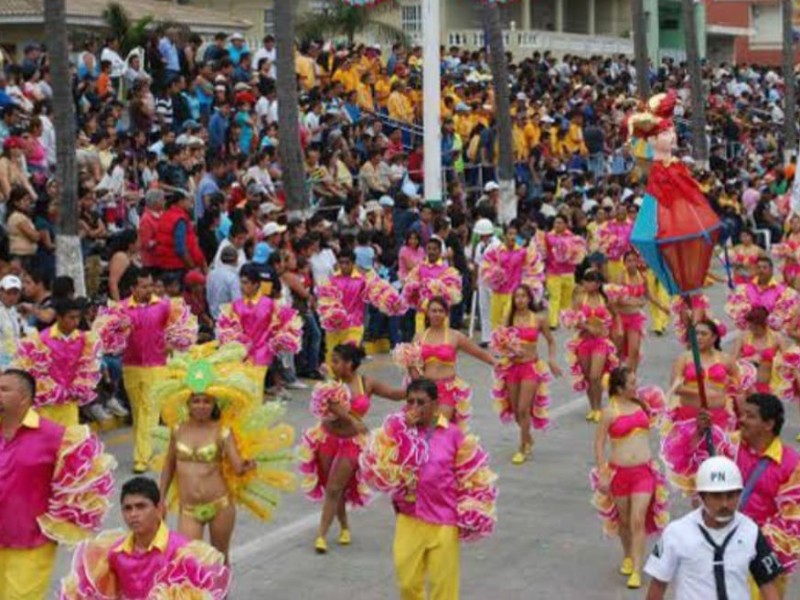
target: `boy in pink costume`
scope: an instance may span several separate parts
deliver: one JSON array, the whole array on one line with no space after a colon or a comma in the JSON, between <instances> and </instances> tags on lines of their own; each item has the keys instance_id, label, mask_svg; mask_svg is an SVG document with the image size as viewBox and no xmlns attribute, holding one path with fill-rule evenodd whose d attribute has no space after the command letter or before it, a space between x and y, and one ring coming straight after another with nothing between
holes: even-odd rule
<instances>
[{"instance_id":1,"label":"boy in pink costume","mask_svg":"<svg viewBox=\"0 0 800 600\"><path fill-rule=\"evenodd\" d=\"M607 257L607 276L609 281L616 281L621 277L624 271L623 258L626 253L632 249L630 239L633 226L633 222L627 218L627 208L621 204L616 210L615 219L604 222L598 229L598 245L600 249Z\"/></svg>"},{"instance_id":2,"label":"boy in pink costume","mask_svg":"<svg viewBox=\"0 0 800 600\"><path fill-rule=\"evenodd\" d=\"M40 416L32 409L37 381L29 374L16 369L8 369L0 378L0 600L43 600L48 593L58 543L73 544L91 535L98 529L110 506L108 499L113 489L112 471L116 465L112 456L103 453L102 445L86 426L64 427Z\"/></svg>"},{"instance_id":3,"label":"boy in pink costume","mask_svg":"<svg viewBox=\"0 0 800 600\"><path fill-rule=\"evenodd\" d=\"M800 306L800 294L789 286L774 279L774 267L772 261L769 257L759 257L756 266L756 275L750 282L736 287L729 295L725 308L726 313L735 321L738 329L747 329L746 316L753 307L762 306L770 313L769 322L771 328L779 331L787 329L791 324L791 318L797 311Z\"/></svg>"},{"instance_id":4,"label":"boy in pink costume","mask_svg":"<svg viewBox=\"0 0 800 600\"><path fill-rule=\"evenodd\" d=\"M35 407L41 416L65 426L73 426L79 423L79 407L92 403L97 395L97 387L101 377L100 355L101 351L99 337L92 332L78 331L81 314L81 306L73 300L61 300L56 305L56 323L49 328L21 340L13 364L17 368L27 371L35 377L37 384Z\"/></svg>"},{"instance_id":5,"label":"boy in pink costume","mask_svg":"<svg viewBox=\"0 0 800 600\"><path fill-rule=\"evenodd\" d=\"M162 520L162 505L158 487L154 481L143 477L137 477L126 482L121 491L122 514L130 534L119 531L105 532L93 540L81 544L75 551L70 575L62 580L59 600L123 599L128 600L165 600L179 598L206 598L221 600L226 597L230 582L230 572L224 561L223 555L202 541L189 541L179 534L169 530Z\"/></svg>"},{"instance_id":6,"label":"boy in pink costume","mask_svg":"<svg viewBox=\"0 0 800 600\"><path fill-rule=\"evenodd\" d=\"M462 301L462 279L459 272L442 260L442 242L438 239L430 239L426 245L426 260L421 264L416 266L408 275L403 291L403 295L408 304L416 309L416 320L415 329L418 334L425 330L425 312L429 299L439 296L444 298L448 306L454 306Z\"/></svg>"}]
</instances>

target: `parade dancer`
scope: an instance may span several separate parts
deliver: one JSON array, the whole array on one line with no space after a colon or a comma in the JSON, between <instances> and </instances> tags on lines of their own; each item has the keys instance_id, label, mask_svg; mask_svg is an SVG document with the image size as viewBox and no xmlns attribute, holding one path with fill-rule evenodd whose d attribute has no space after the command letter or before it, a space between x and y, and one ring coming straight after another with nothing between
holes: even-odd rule
<instances>
[{"instance_id":1,"label":"parade dancer","mask_svg":"<svg viewBox=\"0 0 800 600\"><path fill-rule=\"evenodd\" d=\"M423 377L436 383L438 390L438 409L442 415L459 425L466 431L471 413L471 390L468 383L456 375L457 352L462 351L491 366L494 366L494 358L490 353L482 349L469 338L460 332L452 329L447 325L448 306L444 298L436 297L429 300L426 317L429 327L415 337L414 343L398 345L393 352L395 360L402 368L407 369L412 379Z\"/></svg>"},{"instance_id":2,"label":"parade dancer","mask_svg":"<svg viewBox=\"0 0 800 600\"><path fill-rule=\"evenodd\" d=\"M770 325L773 329L780 330L784 328L791 315L797 310L800 303L800 294L785 284L775 280L773 262L769 257L763 256L757 260L756 269L756 275L750 282L736 287L729 295L725 308L726 312L735 322L737 327L744 331L747 327L746 315L755 306L763 306L770 314L769 321Z\"/></svg>"},{"instance_id":3,"label":"parade dancer","mask_svg":"<svg viewBox=\"0 0 800 600\"><path fill-rule=\"evenodd\" d=\"M300 448L302 486L311 501L324 501L318 535L315 541L316 553L327 553L327 534L335 516L340 524L339 545L350 545L351 539L346 506L365 506L371 497L370 489L364 484L358 461L366 440L367 429L364 420L370 408L372 394L392 400L405 399L405 390L390 387L379 380L357 374L364 355L362 348L349 344L339 344L333 350L331 368L335 381L317 384L312 393L311 412L320 422L304 432Z\"/></svg>"},{"instance_id":4,"label":"parade dancer","mask_svg":"<svg viewBox=\"0 0 800 600\"><path fill-rule=\"evenodd\" d=\"M456 305L462 301L462 278L460 273L454 268L447 265L442 259L443 244L438 238L432 238L426 244L426 261L414 268L409 274L403 289L403 296L409 305L415 308L416 313L415 330L417 334L425 329L425 317L428 303L432 297L443 297L449 306Z\"/></svg>"},{"instance_id":5,"label":"parade dancer","mask_svg":"<svg viewBox=\"0 0 800 600\"><path fill-rule=\"evenodd\" d=\"M355 263L355 256L352 250L347 249L340 252L338 259L338 269L328 281L314 287L322 327L326 332L326 364L331 367L333 349L340 344L349 344L360 345L364 334L364 319L368 303L389 316L399 316L407 313L408 307L401 295L387 282L371 272L365 275L354 269Z\"/></svg>"},{"instance_id":6,"label":"parade dancer","mask_svg":"<svg viewBox=\"0 0 800 600\"><path fill-rule=\"evenodd\" d=\"M129 533L119 530L104 532L95 539L80 544L75 550L70 574L62 580L59 600L170 600L185 599L224 600L227 596L230 583L230 571L224 563L224 556L213 548L199 540L191 541L180 534L170 530L162 520L162 499L157 484L148 478L135 477L124 484L121 494L121 512Z\"/></svg>"},{"instance_id":7,"label":"parade dancer","mask_svg":"<svg viewBox=\"0 0 800 600\"><path fill-rule=\"evenodd\" d=\"M372 432L359 462L367 480L376 489L390 494L397 517L393 551L397 585L402 600L425 600L426 578L431 600L455 600L459 599L460 542L480 539L493 533L496 521L496 476L489 467L489 456L482 448L475 436L464 433L438 412L437 385L426 379L418 379L408 386L406 410L389 416L381 428Z\"/></svg>"},{"instance_id":8,"label":"parade dancer","mask_svg":"<svg viewBox=\"0 0 800 600\"><path fill-rule=\"evenodd\" d=\"M575 296L572 309L563 313L562 319L566 327L575 329L576 333L566 346L567 358L573 378L573 390L578 391L586 391L590 407L586 415L586 421L600 422L604 375L611 372L619 363L615 347L610 337L614 319L610 303L603 290L604 279L602 273L591 268L584 277L581 293Z\"/></svg>"},{"instance_id":9,"label":"parade dancer","mask_svg":"<svg viewBox=\"0 0 800 600\"><path fill-rule=\"evenodd\" d=\"M689 346L688 329L689 322L696 324L706 320L710 320L714 322L722 338L727 332L727 328L722 321L713 315L708 297L702 294L694 294L688 297L680 296L675 297L670 307L673 318L673 325L675 330L676 336L683 346Z\"/></svg>"},{"instance_id":10,"label":"parade dancer","mask_svg":"<svg viewBox=\"0 0 800 600\"><path fill-rule=\"evenodd\" d=\"M192 347L189 352L174 356L167 365L167 375L151 388L162 408L162 418L166 426L158 432L165 444L159 493L166 500L174 499L173 506L178 512L178 532L190 540L201 540L207 525L211 544L228 559L237 505L243 506L259 519L269 520L282 492L293 491L296 481L291 468L294 431L289 425L277 422L284 412L283 405L275 402L264 404L259 385L248 377L243 363L248 351L240 344L231 343L219 348L213 343Z\"/></svg>"},{"instance_id":11,"label":"parade dancer","mask_svg":"<svg viewBox=\"0 0 800 600\"><path fill-rule=\"evenodd\" d=\"M548 385L553 376L560 376L561 372L556 362L556 350L555 341L549 329L546 317L536 314L540 311L531 289L523 285L514 290L511 309L505 325L495 330L491 347L501 357L494 369L495 379L493 394L495 406L503 423L516 422L520 430L520 443L518 451L512 456L512 464L523 464L532 453L534 439L530 429L540 430L545 429L549 422L547 412L550 402ZM548 364L538 358L537 343L540 334L545 338L548 348Z\"/></svg>"},{"instance_id":12,"label":"parade dancer","mask_svg":"<svg viewBox=\"0 0 800 600\"><path fill-rule=\"evenodd\" d=\"M242 343L247 349L247 357L245 363L249 377L259 386L263 398L264 384L268 368L277 354L281 352L296 354L300 350L302 343L302 320L295 309L284 305L261 293L261 280L260 273L255 265L245 265L239 273L242 298L223 306L216 324L217 339L223 344L234 342Z\"/></svg>"},{"instance_id":13,"label":"parade dancer","mask_svg":"<svg viewBox=\"0 0 800 600\"><path fill-rule=\"evenodd\" d=\"M729 258L730 264L733 270L733 281L735 285L744 285L751 281L756 275L756 268L758 259L766 255L763 249L756 245L753 232L749 230L743 230L740 234L740 243L734 246L729 253Z\"/></svg>"},{"instance_id":14,"label":"parade dancer","mask_svg":"<svg viewBox=\"0 0 800 600\"><path fill-rule=\"evenodd\" d=\"M138 474L147 471L152 454L151 435L158 424L159 408L150 392L152 386L163 374L169 350L185 350L197 340L198 322L182 299L160 298L153 293L153 281L149 272L136 268L130 268L131 281L135 282L131 296L116 304L111 304L95 322L95 326L101 337L104 351L111 354L122 352L123 372L123 382L132 408L134 442L133 451L133 471Z\"/></svg>"},{"instance_id":15,"label":"parade dancer","mask_svg":"<svg viewBox=\"0 0 800 600\"><path fill-rule=\"evenodd\" d=\"M97 387L101 378L101 349L99 337L95 333L78 330L82 310L80 305L72 300L61 300L55 305L56 321L53 326L20 340L13 366L26 371L36 378L37 388L34 402L36 410L41 416L64 426L73 426L79 424L79 407L92 403L97 395Z\"/></svg>"},{"instance_id":16,"label":"parade dancer","mask_svg":"<svg viewBox=\"0 0 800 600\"><path fill-rule=\"evenodd\" d=\"M662 432L661 457L667 467L670 484L689 496L694 490L694 479L699 465L712 454L725 454L730 456L732 445L730 436L736 428L736 418L733 396L741 386L750 385L741 380L739 369L733 357L721 352L719 332L715 322L706 319L695 325L706 390L707 408L702 408L699 394L698 377L691 352L685 352L674 362L671 393L677 397L678 403L667 411Z\"/></svg>"},{"instance_id":17,"label":"parade dancer","mask_svg":"<svg viewBox=\"0 0 800 600\"><path fill-rule=\"evenodd\" d=\"M629 251L623 257L624 271L618 280L604 287L605 292L612 303L617 318L612 336L620 356L624 359L626 364L635 373L642 359L641 346L646 329L646 317L643 311L644 306L649 303L654 305L665 314L669 314L669 309L650 295L646 283L646 279L639 270L640 262L638 254L634 251Z\"/></svg>"},{"instance_id":18,"label":"parade dancer","mask_svg":"<svg viewBox=\"0 0 800 600\"><path fill-rule=\"evenodd\" d=\"M597 232L599 249L604 253L607 259L607 276L610 281L618 280L624 271L623 258L626 253L632 249L630 239L633 226L633 222L628 217L627 207L623 204L619 204L616 209L614 218L601 224Z\"/></svg>"},{"instance_id":19,"label":"parade dancer","mask_svg":"<svg viewBox=\"0 0 800 600\"><path fill-rule=\"evenodd\" d=\"M788 224L789 230L781 243L773 246L772 252L775 257L782 258L784 262L782 275L784 282L791 287L796 290L800 289L800 215L793 214L789 220Z\"/></svg>"},{"instance_id":20,"label":"parade dancer","mask_svg":"<svg viewBox=\"0 0 800 600\"><path fill-rule=\"evenodd\" d=\"M492 290L490 314L492 329L499 327L510 309L512 292L522 283L528 285L534 292L537 298L542 298L544 274L544 263L535 243L531 243L526 247L520 246L517 241L519 230L519 223L515 220L505 226L502 244L496 244L483 253L482 276Z\"/></svg>"},{"instance_id":21,"label":"parade dancer","mask_svg":"<svg viewBox=\"0 0 800 600\"><path fill-rule=\"evenodd\" d=\"M554 218L552 231L545 233L546 256L545 260L546 282L549 306L549 325L551 329L557 329L561 312L571 308L575 286L575 269L584 260L586 253L586 243L584 239L572 233L567 227L567 218L562 215L558 215Z\"/></svg>"},{"instance_id":22,"label":"parade dancer","mask_svg":"<svg viewBox=\"0 0 800 600\"><path fill-rule=\"evenodd\" d=\"M114 457L104 453L102 443L84 426L64 427L39 415L33 408L37 382L28 372L9 368L0 377L0 524L0 600L42 600L47 597L58 544L74 544L94 534L110 508L109 498L113 490L112 472L116 465Z\"/></svg>"},{"instance_id":23,"label":"parade dancer","mask_svg":"<svg viewBox=\"0 0 800 600\"><path fill-rule=\"evenodd\" d=\"M768 323L768 312L763 306L755 306L748 313L745 319L749 328L735 341L731 353L736 360L740 359L752 365L756 371L756 376L753 391L760 393L773 393L773 384L777 375L777 366L781 359L781 355L789 351L789 345L780 333L770 330Z\"/></svg>"},{"instance_id":24,"label":"parade dancer","mask_svg":"<svg viewBox=\"0 0 800 600\"><path fill-rule=\"evenodd\" d=\"M603 522L606 535L618 535L622 544L623 558L620 573L628 577L627 587L633 589L641 588L641 576L647 535L660 532L669 520L667 481L651 454L649 440L651 423L664 407L664 394L656 388L638 391L635 372L627 367L620 367L611 372L609 384L609 406L603 409L600 423L596 430L595 443L596 468L592 471L591 478L594 495L592 500ZM607 439L611 444L610 461L606 461L605 449Z\"/></svg>"}]
</instances>

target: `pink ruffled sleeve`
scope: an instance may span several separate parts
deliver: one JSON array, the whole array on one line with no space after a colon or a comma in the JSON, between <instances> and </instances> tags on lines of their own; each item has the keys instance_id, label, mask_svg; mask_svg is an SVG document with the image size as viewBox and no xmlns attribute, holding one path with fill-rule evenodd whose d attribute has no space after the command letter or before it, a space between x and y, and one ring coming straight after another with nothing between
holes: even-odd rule
<instances>
[{"instance_id":1,"label":"pink ruffled sleeve","mask_svg":"<svg viewBox=\"0 0 800 600\"><path fill-rule=\"evenodd\" d=\"M484 252L481 265L481 278L492 291L496 291L502 288L505 283L508 276L506 271L503 266L500 257L502 246L498 245L494 245Z\"/></svg>"},{"instance_id":2,"label":"pink ruffled sleeve","mask_svg":"<svg viewBox=\"0 0 800 600\"><path fill-rule=\"evenodd\" d=\"M463 438L456 455L456 481L457 523L460 539L464 541L474 541L491 535L494 531L497 519L496 506L498 491L496 485L497 475L489 468L489 455L480 445L476 436L469 434Z\"/></svg>"},{"instance_id":3,"label":"pink ruffled sleeve","mask_svg":"<svg viewBox=\"0 0 800 600\"><path fill-rule=\"evenodd\" d=\"M285 352L292 354L296 354L300 351L302 344L302 336L303 322L298 312L293 308L283 305L277 305L273 311L270 327L271 331L271 338L269 342L270 350L275 354Z\"/></svg>"},{"instance_id":4,"label":"pink ruffled sleeve","mask_svg":"<svg viewBox=\"0 0 800 600\"><path fill-rule=\"evenodd\" d=\"M328 419L334 417L330 407L334 403L349 412L351 395L348 387L344 383L333 381L327 381L315 385L311 394L310 406L309 406L311 414L318 419Z\"/></svg>"},{"instance_id":5,"label":"pink ruffled sleeve","mask_svg":"<svg viewBox=\"0 0 800 600\"><path fill-rule=\"evenodd\" d=\"M448 267L440 276L434 279L428 279L425 283L421 291L422 299L426 301L434 297L439 296L443 297L450 307L460 303L462 298L462 279L460 273L452 267Z\"/></svg>"},{"instance_id":6,"label":"pink ruffled sleeve","mask_svg":"<svg viewBox=\"0 0 800 600\"><path fill-rule=\"evenodd\" d=\"M226 600L230 586L230 570L225 564L224 556L214 548L202 541L192 541L179 549L167 569L158 576L157 584L148 596L148 600L177 600L201 598L205 600Z\"/></svg>"},{"instance_id":7,"label":"pink ruffled sleeve","mask_svg":"<svg viewBox=\"0 0 800 600\"><path fill-rule=\"evenodd\" d=\"M116 600L118 596L118 584L116 576L110 567L108 558L112 549L120 544L127 535L125 531L120 530L104 531L95 538L81 542L76 548L73 555L70 572L61 582L58 600Z\"/></svg>"},{"instance_id":8,"label":"pink ruffled sleeve","mask_svg":"<svg viewBox=\"0 0 800 600\"><path fill-rule=\"evenodd\" d=\"M545 269L544 261L538 249L537 245L532 243L527 247L525 259L522 272L521 283L528 286L532 291L537 300L541 300L544 291Z\"/></svg>"},{"instance_id":9,"label":"pink ruffled sleeve","mask_svg":"<svg viewBox=\"0 0 800 600\"><path fill-rule=\"evenodd\" d=\"M371 432L365 448L360 456L359 463L366 482L374 489L391 494L401 493L405 490L414 488L419 468L427 461L428 453L427 445L416 429L407 426L403 412L393 414L387 417L382 427Z\"/></svg>"},{"instance_id":10,"label":"pink ruffled sleeve","mask_svg":"<svg viewBox=\"0 0 800 600\"><path fill-rule=\"evenodd\" d=\"M751 308L751 304L747 295L746 286L737 286L729 295L725 307L725 311L728 316L735 321L737 328L742 329L747 329L747 323L745 317Z\"/></svg>"},{"instance_id":11,"label":"pink ruffled sleeve","mask_svg":"<svg viewBox=\"0 0 800 600\"><path fill-rule=\"evenodd\" d=\"M403 286L402 294L408 305L415 308L419 308L420 306L421 283L420 278L420 268L418 264L408 274Z\"/></svg>"},{"instance_id":12,"label":"pink ruffled sleeve","mask_svg":"<svg viewBox=\"0 0 800 600\"><path fill-rule=\"evenodd\" d=\"M408 309L408 305L402 296L391 284L377 276L372 276L367 279L366 288L366 301L383 313L390 316L397 316L405 314Z\"/></svg>"},{"instance_id":13,"label":"pink ruffled sleeve","mask_svg":"<svg viewBox=\"0 0 800 600\"><path fill-rule=\"evenodd\" d=\"M519 334L519 330L515 327L504 326L496 328L492 333L490 347L494 352L505 358L509 358L519 355L522 350L522 342Z\"/></svg>"},{"instance_id":14,"label":"pink ruffled sleeve","mask_svg":"<svg viewBox=\"0 0 800 600\"><path fill-rule=\"evenodd\" d=\"M99 313L97 318L93 324L93 331L99 336L102 346L103 353L108 354L120 354L125 348L132 328L132 324L129 317L118 303L113 303L106 307L100 307Z\"/></svg>"},{"instance_id":15,"label":"pink ruffled sleeve","mask_svg":"<svg viewBox=\"0 0 800 600\"><path fill-rule=\"evenodd\" d=\"M216 336L221 345L234 342L240 343L249 347L249 341L247 337L244 333L240 318L238 314L230 303L222 307L216 323Z\"/></svg>"},{"instance_id":16,"label":"pink ruffled sleeve","mask_svg":"<svg viewBox=\"0 0 800 600\"><path fill-rule=\"evenodd\" d=\"M172 298L170 305L170 313L165 333L166 344L169 349L181 351L187 351L197 340L198 332L199 328L197 319L183 299L179 298Z\"/></svg>"},{"instance_id":17,"label":"pink ruffled sleeve","mask_svg":"<svg viewBox=\"0 0 800 600\"><path fill-rule=\"evenodd\" d=\"M779 489L775 501L779 511L767 520L761 527L762 532L779 558L783 567L790 573L795 572L800 554L800 466L794 470L791 476Z\"/></svg>"},{"instance_id":18,"label":"pink ruffled sleeve","mask_svg":"<svg viewBox=\"0 0 800 600\"><path fill-rule=\"evenodd\" d=\"M392 358L395 363L404 370L414 368L421 369L424 365L422 354L421 345L418 343L401 343L396 345L392 352Z\"/></svg>"},{"instance_id":19,"label":"pink ruffled sleeve","mask_svg":"<svg viewBox=\"0 0 800 600\"><path fill-rule=\"evenodd\" d=\"M330 282L315 287L315 294L318 302L317 306L320 318L320 322L323 329L327 331L339 331L349 328L350 318L348 313L344 306L341 289Z\"/></svg>"},{"instance_id":20,"label":"pink ruffled sleeve","mask_svg":"<svg viewBox=\"0 0 800 600\"><path fill-rule=\"evenodd\" d=\"M111 454L104 453L102 444L96 436L92 434L87 426L75 426L66 429L59 453L52 484L52 493L47 512L39 517L37 521L45 535L56 542L71 545L89 537L98 530L110 507L110 498L113 492L113 472L117 462Z\"/></svg>"}]
</instances>

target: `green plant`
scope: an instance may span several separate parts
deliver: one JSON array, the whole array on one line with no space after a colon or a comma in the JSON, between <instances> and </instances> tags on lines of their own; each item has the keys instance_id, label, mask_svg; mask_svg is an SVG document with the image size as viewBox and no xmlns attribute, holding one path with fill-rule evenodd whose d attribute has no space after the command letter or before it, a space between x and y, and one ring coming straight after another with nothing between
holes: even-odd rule
<instances>
[{"instance_id":1,"label":"green plant","mask_svg":"<svg viewBox=\"0 0 800 600\"><path fill-rule=\"evenodd\" d=\"M395 0L383 4L380 9L349 5L342 0L331 0L323 11L307 13L299 17L296 26L297 35L306 40L315 40L339 36L344 36L349 44L353 44L356 34L368 32L380 38L398 41L407 41L404 32L396 27L374 18L375 10L387 10L396 6Z\"/></svg>"},{"instance_id":2,"label":"green plant","mask_svg":"<svg viewBox=\"0 0 800 600\"><path fill-rule=\"evenodd\" d=\"M115 2L111 2L103 12L103 17L111 36L120 40L120 44L121 52L123 56L135 48L141 46L145 46L147 41L148 30L154 22L154 18L150 14L132 22L123 6Z\"/></svg>"}]
</instances>

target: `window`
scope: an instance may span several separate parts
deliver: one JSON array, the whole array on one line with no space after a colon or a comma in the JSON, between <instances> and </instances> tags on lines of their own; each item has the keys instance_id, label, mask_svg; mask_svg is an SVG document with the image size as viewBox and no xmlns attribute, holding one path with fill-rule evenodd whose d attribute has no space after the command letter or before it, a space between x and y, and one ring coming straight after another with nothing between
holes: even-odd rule
<instances>
[{"instance_id":1,"label":"window","mask_svg":"<svg viewBox=\"0 0 800 600\"><path fill-rule=\"evenodd\" d=\"M422 36L422 8L420 3L401 6L401 27L403 32L409 37Z\"/></svg>"},{"instance_id":2,"label":"window","mask_svg":"<svg viewBox=\"0 0 800 600\"><path fill-rule=\"evenodd\" d=\"M269 9L265 9L263 13L263 31L264 35L274 35L275 31L275 11L274 7Z\"/></svg>"},{"instance_id":3,"label":"window","mask_svg":"<svg viewBox=\"0 0 800 600\"><path fill-rule=\"evenodd\" d=\"M754 46L780 46L782 41L782 14L780 5L771 5L757 4L751 6L751 27L756 31L750 38L750 43Z\"/></svg>"}]
</instances>

